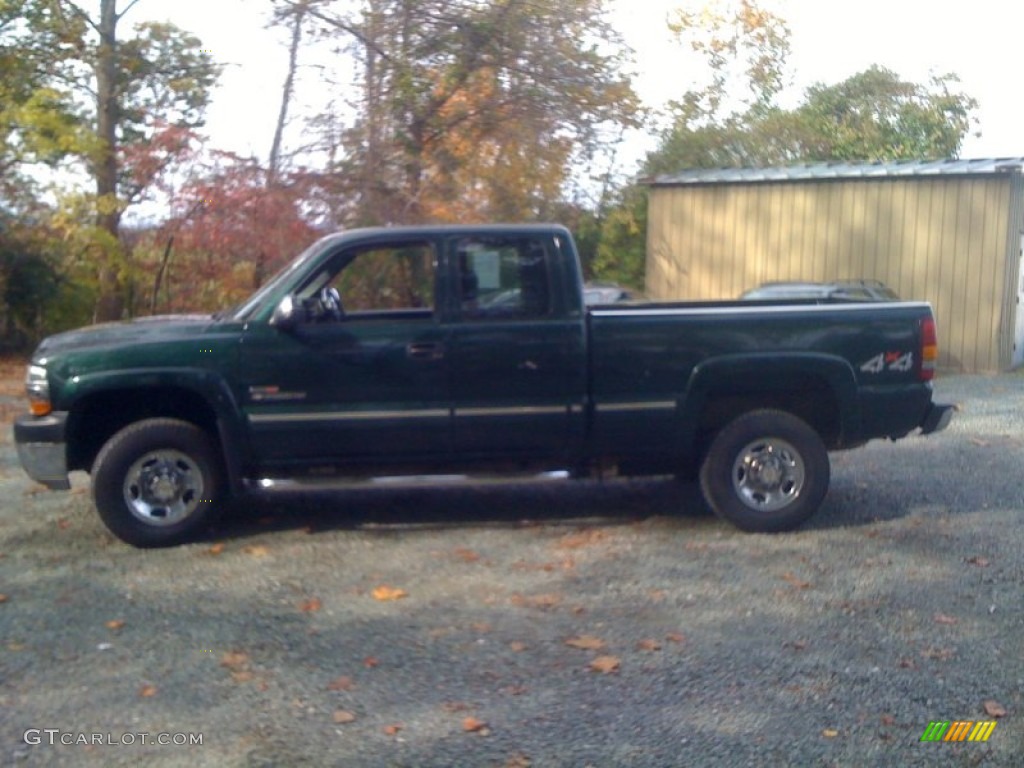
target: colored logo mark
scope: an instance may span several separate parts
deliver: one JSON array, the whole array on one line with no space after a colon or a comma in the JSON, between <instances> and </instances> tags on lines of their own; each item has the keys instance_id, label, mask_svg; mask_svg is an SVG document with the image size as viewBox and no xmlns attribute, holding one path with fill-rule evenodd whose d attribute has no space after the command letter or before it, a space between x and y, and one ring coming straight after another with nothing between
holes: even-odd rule
<instances>
[{"instance_id":1,"label":"colored logo mark","mask_svg":"<svg viewBox=\"0 0 1024 768\"><path fill-rule=\"evenodd\" d=\"M919 740L923 742L948 741L972 741L981 742L988 741L996 725L996 721L931 721Z\"/></svg>"}]
</instances>

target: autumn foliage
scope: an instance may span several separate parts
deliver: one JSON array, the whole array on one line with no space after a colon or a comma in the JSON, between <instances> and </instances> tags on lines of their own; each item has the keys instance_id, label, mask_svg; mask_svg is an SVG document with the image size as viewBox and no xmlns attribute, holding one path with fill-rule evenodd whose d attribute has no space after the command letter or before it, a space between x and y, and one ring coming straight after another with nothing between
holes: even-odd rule
<instances>
[{"instance_id":1,"label":"autumn foliage","mask_svg":"<svg viewBox=\"0 0 1024 768\"><path fill-rule=\"evenodd\" d=\"M161 227L150 234L141 253L147 267L141 271L153 278L146 294L153 298L151 310L162 312L203 309L212 310L239 302L316 238L317 232L310 222L305 203L308 181L302 173L289 174L269 184L267 171L256 162L228 153L215 153L211 162L178 190L172 200L173 215Z\"/></svg>"}]
</instances>

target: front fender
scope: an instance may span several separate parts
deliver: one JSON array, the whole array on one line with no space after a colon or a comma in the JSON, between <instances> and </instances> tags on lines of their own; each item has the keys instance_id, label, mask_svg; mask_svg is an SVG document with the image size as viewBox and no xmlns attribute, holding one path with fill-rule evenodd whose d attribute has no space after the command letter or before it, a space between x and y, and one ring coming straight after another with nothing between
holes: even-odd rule
<instances>
[{"instance_id":1,"label":"front fender","mask_svg":"<svg viewBox=\"0 0 1024 768\"><path fill-rule=\"evenodd\" d=\"M229 481L233 490L241 487L242 468L247 458L245 432L240 409L228 383L218 371L202 368L180 367L152 368L148 367L74 375L65 381L55 402L58 410L67 411L71 414L68 428L69 434L75 434L76 421L88 408L89 401L102 397L115 411L109 416L112 422L131 420L138 416L169 415L159 411L160 394L179 393L203 403L212 417L211 428L215 428L221 443ZM115 412L123 402L124 413ZM152 409L146 397L152 394Z\"/></svg>"}]
</instances>

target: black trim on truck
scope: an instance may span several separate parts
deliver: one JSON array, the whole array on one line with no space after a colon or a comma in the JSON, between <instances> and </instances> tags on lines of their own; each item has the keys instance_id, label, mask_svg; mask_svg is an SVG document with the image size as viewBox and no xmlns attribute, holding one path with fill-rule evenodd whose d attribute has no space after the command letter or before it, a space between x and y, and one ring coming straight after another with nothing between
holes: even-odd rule
<instances>
[{"instance_id":1,"label":"black trim on truck","mask_svg":"<svg viewBox=\"0 0 1024 768\"><path fill-rule=\"evenodd\" d=\"M937 404L931 403L921 424L921 434L925 435L944 430L949 424L956 406L950 405Z\"/></svg>"}]
</instances>

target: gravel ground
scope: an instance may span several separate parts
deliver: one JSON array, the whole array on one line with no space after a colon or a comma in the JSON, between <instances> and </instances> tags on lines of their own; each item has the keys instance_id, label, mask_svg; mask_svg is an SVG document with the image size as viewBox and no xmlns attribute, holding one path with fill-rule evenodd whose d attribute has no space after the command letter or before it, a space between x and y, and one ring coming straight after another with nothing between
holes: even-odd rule
<instances>
[{"instance_id":1,"label":"gravel ground","mask_svg":"<svg viewBox=\"0 0 1024 768\"><path fill-rule=\"evenodd\" d=\"M364 492L263 505L227 520L210 540L170 550L136 551L108 536L91 508L84 476L69 493L44 492L21 475L5 426L0 453L0 759L17 765L374 766L1020 766L1024 752L1024 550L1024 491L1019 481L1024 455L1024 376L942 378L936 398L962 406L947 432L833 455L833 486L820 514L800 532L774 536L741 534L706 513L695 489L666 480L418 491ZM988 743L919 743L932 720L988 720L1001 713ZM25 743L25 729L60 729L53 739L135 741L134 745ZM142 734L202 734L202 746L141 744Z\"/></svg>"}]
</instances>

